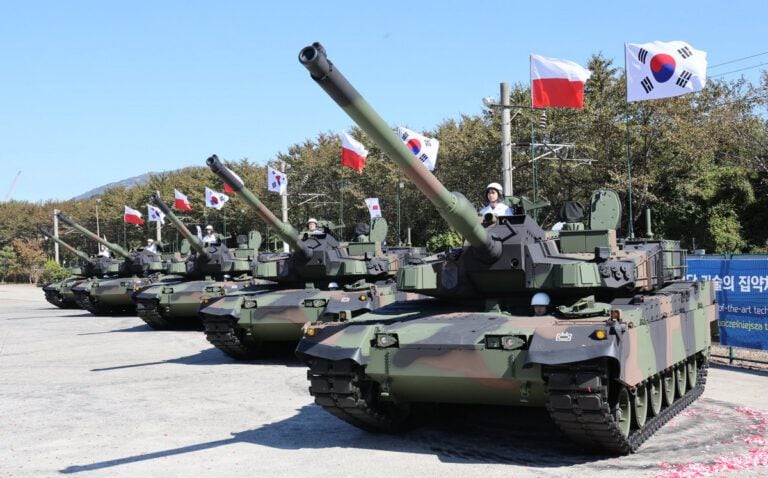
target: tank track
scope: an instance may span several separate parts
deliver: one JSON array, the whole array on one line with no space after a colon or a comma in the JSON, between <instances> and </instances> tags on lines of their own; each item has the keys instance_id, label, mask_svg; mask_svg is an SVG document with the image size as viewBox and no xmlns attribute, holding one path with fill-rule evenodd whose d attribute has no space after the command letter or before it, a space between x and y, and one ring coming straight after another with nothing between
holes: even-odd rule
<instances>
[{"instance_id":1,"label":"tank track","mask_svg":"<svg viewBox=\"0 0 768 478\"><path fill-rule=\"evenodd\" d=\"M95 315L100 315L105 313L99 310L92 302L87 292L85 293L75 292L74 295L76 304L81 308Z\"/></svg>"},{"instance_id":2,"label":"tank track","mask_svg":"<svg viewBox=\"0 0 768 478\"><path fill-rule=\"evenodd\" d=\"M235 328L234 319L227 317L203 317L203 322L206 339L217 348L229 356L238 360L252 360L261 356L262 352L261 348L255 340L247 340L244 336L243 332Z\"/></svg>"},{"instance_id":3,"label":"tank track","mask_svg":"<svg viewBox=\"0 0 768 478\"><path fill-rule=\"evenodd\" d=\"M55 291L44 291L46 301L57 307L65 309L73 308L77 308L78 304L67 301L64 301L60 294Z\"/></svg>"},{"instance_id":4,"label":"tank track","mask_svg":"<svg viewBox=\"0 0 768 478\"><path fill-rule=\"evenodd\" d=\"M164 330L173 329L177 324L173 321L163 317L158 300L143 300L133 299L136 303L138 317L144 321L147 325L156 330Z\"/></svg>"},{"instance_id":5,"label":"tank track","mask_svg":"<svg viewBox=\"0 0 768 478\"><path fill-rule=\"evenodd\" d=\"M393 433L409 427L409 407L401 405L383 404L378 401L378 388L374 382L366 381L361 366L349 360L336 361L314 358L309 362L310 370L306 373L310 384L309 392L315 399L315 403L321 406L325 411L350 424L366 431L377 433Z\"/></svg>"},{"instance_id":6,"label":"tank track","mask_svg":"<svg viewBox=\"0 0 768 478\"><path fill-rule=\"evenodd\" d=\"M641 428L632 428L628 436L623 436L610 409L607 383L609 378L607 362L595 362L558 367L548 367L545 372L548 378L548 386L550 397L547 407L551 417L558 427L576 443L594 450L623 455L633 453L662 426L694 401L703 393L707 376L708 362L701 358L696 385L674 401L671 405L664 408L655 416L649 417Z\"/></svg>"}]
</instances>

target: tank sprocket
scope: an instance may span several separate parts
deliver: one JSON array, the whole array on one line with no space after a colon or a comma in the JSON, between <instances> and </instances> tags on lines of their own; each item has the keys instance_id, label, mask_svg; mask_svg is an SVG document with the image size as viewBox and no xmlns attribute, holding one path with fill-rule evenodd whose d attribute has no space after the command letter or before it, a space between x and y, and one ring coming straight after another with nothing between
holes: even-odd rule
<instances>
[{"instance_id":1,"label":"tank sprocket","mask_svg":"<svg viewBox=\"0 0 768 478\"><path fill-rule=\"evenodd\" d=\"M244 330L235 327L235 321L232 317L203 317L204 330L207 340L217 348L229 356L238 360L252 360L261 357L263 353L261 345L254 339L246 334Z\"/></svg>"},{"instance_id":2,"label":"tank sprocket","mask_svg":"<svg viewBox=\"0 0 768 478\"><path fill-rule=\"evenodd\" d=\"M397 404L379 401L378 384L366 379L361 366L349 360L336 361L314 358L309 361L310 370L306 373L310 384L309 393L315 397L315 403L336 417L366 431L378 433L394 433L410 427L410 406L406 404Z\"/></svg>"}]
</instances>

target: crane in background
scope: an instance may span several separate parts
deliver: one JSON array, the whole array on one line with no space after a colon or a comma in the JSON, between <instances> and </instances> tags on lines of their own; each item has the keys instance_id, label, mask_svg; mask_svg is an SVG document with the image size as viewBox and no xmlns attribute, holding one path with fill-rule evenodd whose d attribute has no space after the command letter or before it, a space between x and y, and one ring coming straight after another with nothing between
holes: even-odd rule
<instances>
[{"instance_id":1,"label":"crane in background","mask_svg":"<svg viewBox=\"0 0 768 478\"><path fill-rule=\"evenodd\" d=\"M8 201L9 200L14 189L22 172L23 171L19 170L12 181L6 195L4 199L4 201Z\"/></svg>"}]
</instances>

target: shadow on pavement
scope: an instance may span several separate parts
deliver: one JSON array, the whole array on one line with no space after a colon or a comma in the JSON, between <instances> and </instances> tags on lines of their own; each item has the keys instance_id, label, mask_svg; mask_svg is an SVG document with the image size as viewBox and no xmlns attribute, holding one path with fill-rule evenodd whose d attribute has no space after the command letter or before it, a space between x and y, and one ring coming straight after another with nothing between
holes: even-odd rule
<instances>
[{"instance_id":1,"label":"shadow on pavement","mask_svg":"<svg viewBox=\"0 0 768 478\"><path fill-rule=\"evenodd\" d=\"M544 410L527 410L504 407L442 407L433 413L429 424L407 433L392 435L367 433L342 422L313 404L302 407L293 417L254 429L233 433L230 438L84 465L73 465L59 471L66 474L97 470L239 443L250 443L284 450L342 448L426 454L434 455L444 463L507 464L542 467L561 467L603 460L611 457L583 453L555 427Z\"/></svg>"},{"instance_id":2,"label":"shadow on pavement","mask_svg":"<svg viewBox=\"0 0 768 478\"><path fill-rule=\"evenodd\" d=\"M280 365L288 367L303 367L303 363L298 360L293 353L295 346L288 350L278 349L275 353L260 359L248 361L239 361L232 358L215 348L206 349L196 354L167 360L124 365L104 368L91 369L92 372L99 372L149 366L168 364L199 365L227 365L240 363L244 364L267 365Z\"/></svg>"}]
</instances>

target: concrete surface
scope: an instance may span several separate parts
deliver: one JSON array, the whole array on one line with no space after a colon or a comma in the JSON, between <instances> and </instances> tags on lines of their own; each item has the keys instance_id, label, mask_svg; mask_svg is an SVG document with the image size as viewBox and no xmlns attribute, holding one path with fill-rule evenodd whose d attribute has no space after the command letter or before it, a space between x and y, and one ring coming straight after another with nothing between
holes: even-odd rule
<instances>
[{"instance_id":1,"label":"concrete surface","mask_svg":"<svg viewBox=\"0 0 768 478\"><path fill-rule=\"evenodd\" d=\"M0 476L162 477L231 476L390 476L494 476L541 477L600 476L620 477L727 476L768 476L768 380L766 374L719 367L711 368L705 395L646 442L635 455L617 458L581 454L561 436L543 412L504 409L452 410L443 421L398 436L372 435L351 427L313 405L307 391L306 370L288 352L273 360L238 364L209 346L201 332L155 332L136 317L95 317L80 310L60 310L44 301L41 288L0 284Z\"/></svg>"}]
</instances>

